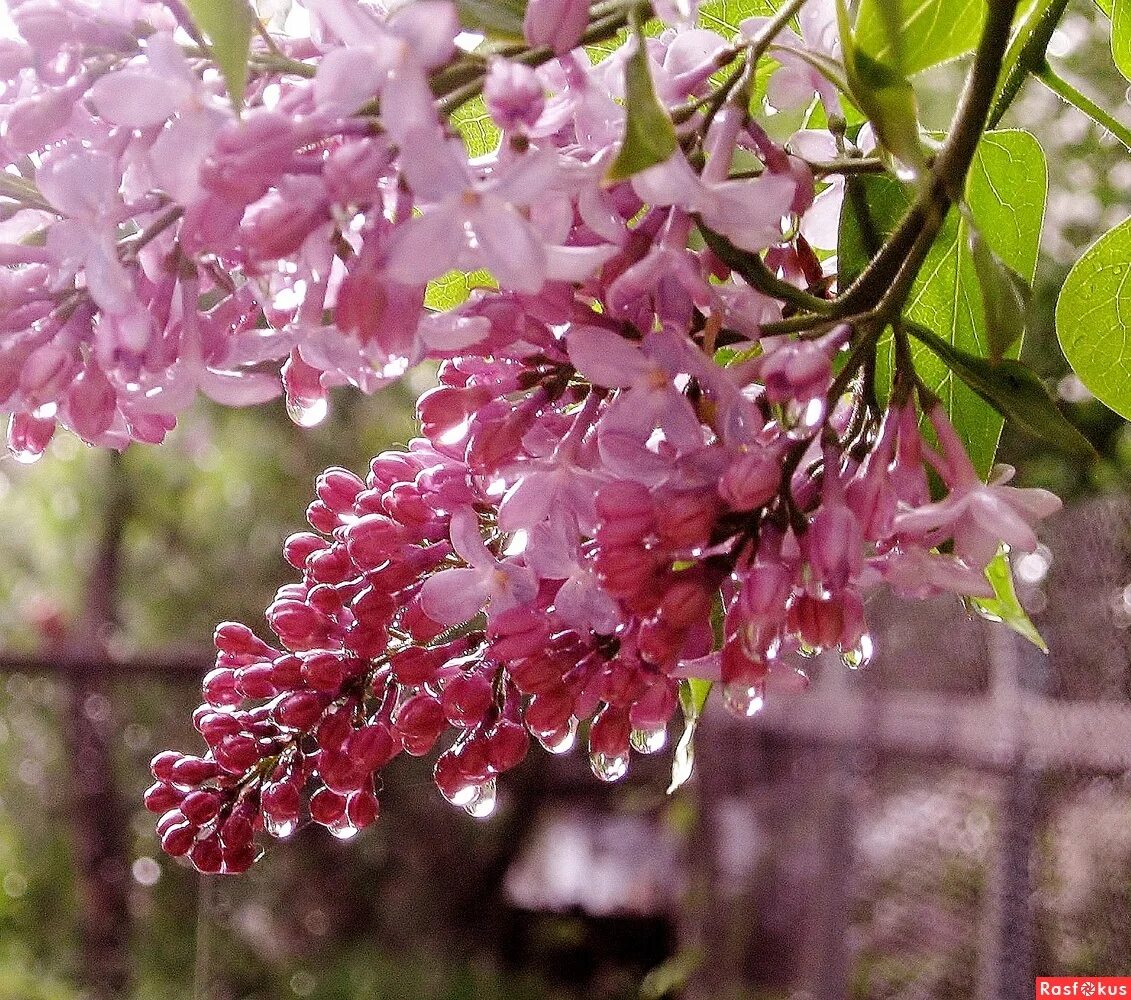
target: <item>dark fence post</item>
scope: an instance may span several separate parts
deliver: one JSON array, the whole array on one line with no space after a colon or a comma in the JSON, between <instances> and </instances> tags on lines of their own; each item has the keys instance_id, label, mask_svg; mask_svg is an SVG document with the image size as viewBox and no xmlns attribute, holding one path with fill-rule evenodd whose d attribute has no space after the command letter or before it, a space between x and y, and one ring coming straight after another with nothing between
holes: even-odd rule
<instances>
[{"instance_id":1,"label":"dark fence post","mask_svg":"<svg viewBox=\"0 0 1131 1000\"><path fill-rule=\"evenodd\" d=\"M106 656L106 633L117 617L121 539L127 516L128 494L118 453L110 453L106 472L101 533L88 579L82 613L71 632L63 639L59 657L67 678L68 700L64 724L71 771L70 805L71 825L79 889L82 952L78 974L92 1000L107 1000L123 996L130 976L128 953L130 930L127 828L128 814L115 782L112 748L112 704L109 697L109 675L76 667L96 655Z\"/></svg>"}]
</instances>

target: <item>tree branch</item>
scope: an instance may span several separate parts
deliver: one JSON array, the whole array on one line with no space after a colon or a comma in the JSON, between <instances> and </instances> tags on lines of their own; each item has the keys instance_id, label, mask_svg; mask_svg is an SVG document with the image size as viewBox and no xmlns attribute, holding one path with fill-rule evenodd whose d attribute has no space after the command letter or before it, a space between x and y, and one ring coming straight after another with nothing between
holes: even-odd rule
<instances>
[{"instance_id":1,"label":"tree branch","mask_svg":"<svg viewBox=\"0 0 1131 1000\"><path fill-rule=\"evenodd\" d=\"M879 303L899 274L918 271L942 225L950 205L962 197L965 179L984 128L997 88L1017 0L996 0L990 4L985 27L951 132L930 173L927 183L888 241L850 288L837 301L837 314L842 316L867 310Z\"/></svg>"}]
</instances>

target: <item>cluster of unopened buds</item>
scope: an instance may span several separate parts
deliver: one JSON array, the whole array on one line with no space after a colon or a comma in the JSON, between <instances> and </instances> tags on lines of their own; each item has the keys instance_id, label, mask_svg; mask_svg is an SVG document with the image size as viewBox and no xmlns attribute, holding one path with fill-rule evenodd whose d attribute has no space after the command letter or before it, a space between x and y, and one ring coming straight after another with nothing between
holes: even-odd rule
<instances>
[{"instance_id":1,"label":"cluster of unopened buds","mask_svg":"<svg viewBox=\"0 0 1131 1000\"><path fill-rule=\"evenodd\" d=\"M60 423L95 445L160 441L198 391L229 404L262 402L283 387L292 417L306 425L325 415L329 388L347 383L369 392L423 359L440 361L439 384L418 401L422 438L373 460L365 480L338 468L320 476L308 532L289 538L284 554L302 580L282 587L266 614L274 645L235 623L216 629L217 661L193 721L208 747L202 756L160 753L147 799L165 849L207 872L241 872L255 860L257 831L285 837L308 817L346 838L377 818L381 771L397 754L430 755L441 794L478 816L493 810L496 778L523 760L532 738L554 754L571 748L584 722L593 773L609 782L626 774L631 753L661 750L684 678L716 680L730 709L749 716L773 689L803 686L802 656L836 649L851 668L871 658L863 600L877 586L908 596L993 595L984 570L1002 546L1034 548L1033 524L1059 504L1048 492L982 483L940 404L905 370L882 406L861 372L856 328L832 322L804 331L775 330L804 302L828 301L843 183L823 162L860 155L868 134L816 128L774 141L749 110L750 76L741 66L778 42L766 95L775 108L822 106L834 122L838 93L814 66L838 58L832 3L798 3L800 38L781 22L751 19L731 38L690 24L688 11L655 6L667 30L647 40L639 32L595 63L578 44L606 39L642 14L633 3L530 0L523 43L469 56L454 4L419 0L387 14L359 0L296 0L292 13L307 29L254 40L240 115L180 2L15 0L8 6L21 37L0 47L0 313L0 406L12 413L8 444L19 458L38 457ZM664 161L611 178L642 64L680 139ZM473 159L446 116L480 93L499 139L494 150ZM494 280L443 312L426 307L429 283L454 271L488 271ZM754 277L732 262L755 260Z\"/></svg>"}]
</instances>

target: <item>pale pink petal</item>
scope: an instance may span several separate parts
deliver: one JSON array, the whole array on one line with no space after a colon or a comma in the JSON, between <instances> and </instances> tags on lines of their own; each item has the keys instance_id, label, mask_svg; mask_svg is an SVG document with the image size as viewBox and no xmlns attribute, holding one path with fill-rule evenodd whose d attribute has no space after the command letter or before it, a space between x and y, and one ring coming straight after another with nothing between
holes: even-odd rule
<instances>
[{"instance_id":1,"label":"pale pink petal","mask_svg":"<svg viewBox=\"0 0 1131 1000\"><path fill-rule=\"evenodd\" d=\"M345 47L332 49L322 56L313 82L313 93L316 105L321 109L343 114L352 114L377 93L386 74L377 64L369 48L351 48Z\"/></svg>"},{"instance_id":2,"label":"pale pink petal","mask_svg":"<svg viewBox=\"0 0 1131 1000\"><path fill-rule=\"evenodd\" d=\"M1059 511L1063 506L1061 499L1046 489L1034 488L999 487L996 491L1001 497L1031 523L1041 520Z\"/></svg>"},{"instance_id":3,"label":"pale pink petal","mask_svg":"<svg viewBox=\"0 0 1131 1000\"><path fill-rule=\"evenodd\" d=\"M528 543L522 557L527 565L540 579L555 580L564 580L577 571L577 549L578 543L577 526L565 518L544 519L544 513L530 529ZM543 494L552 500L554 495L552 490L545 490Z\"/></svg>"},{"instance_id":4,"label":"pale pink petal","mask_svg":"<svg viewBox=\"0 0 1131 1000\"><path fill-rule=\"evenodd\" d=\"M465 562L479 570L490 569L495 566L495 560L487 548L482 536L478 517L472 509L464 507L454 512L451 518L450 533L453 549Z\"/></svg>"},{"instance_id":5,"label":"pale pink petal","mask_svg":"<svg viewBox=\"0 0 1131 1000\"><path fill-rule=\"evenodd\" d=\"M715 204L703 212L704 221L744 250L760 251L781 239L781 220L789 211L796 189L796 183L789 175L767 174L748 181L726 181L712 187Z\"/></svg>"},{"instance_id":6,"label":"pale pink petal","mask_svg":"<svg viewBox=\"0 0 1131 1000\"><path fill-rule=\"evenodd\" d=\"M418 68L410 66L393 72L383 88L381 96L382 121L389 133L401 146L403 151L407 137L413 128L437 123L434 98L426 76Z\"/></svg>"},{"instance_id":7,"label":"pale pink petal","mask_svg":"<svg viewBox=\"0 0 1131 1000\"><path fill-rule=\"evenodd\" d=\"M349 44L358 45L371 44L386 36L386 31L367 8L353 0L304 0L304 6L313 13L322 24L340 40Z\"/></svg>"},{"instance_id":8,"label":"pale pink petal","mask_svg":"<svg viewBox=\"0 0 1131 1000\"><path fill-rule=\"evenodd\" d=\"M91 297L106 313L123 313L138 306L133 284L129 273L121 262L112 237L106 236L93 240L85 260L85 278Z\"/></svg>"},{"instance_id":9,"label":"pale pink petal","mask_svg":"<svg viewBox=\"0 0 1131 1000\"><path fill-rule=\"evenodd\" d=\"M48 202L62 213L71 217L91 220L114 212L119 201L118 194L120 180L115 159L106 152L82 149L60 149L41 164L36 173L36 184Z\"/></svg>"},{"instance_id":10,"label":"pale pink petal","mask_svg":"<svg viewBox=\"0 0 1131 1000\"><path fill-rule=\"evenodd\" d=\"M540 290L545 281L546 253L528 221L509 204L490 198L472 216L472 226L480 248L482 263L504 288L532 294Z\"/></svg>"},{"instance_id":11,"label":"pale pink petal","mask_svg":"<svg viewBox=\"0 0 1131 1000\"><path fill-rule=\"evenodd\" d=\"M557 593L554 603L555 610L564 623L584 632L593 631L599 634L609 634L615 631L623 618L615 601L601 589L596 580L586 571L580 571L569 577Z\"/></svg>"},{"instance_id":12,"label":"pale pink petal","mask_svg":"<svg viewBox=\"0 0 1131 1000\"><path fill-rule=\"evenodd\" d=\"M412 129L407 135L401 155L401 167L408 185L419 203L427 204L440 201L449 196L462 193L471 186L464 147L459 139L445 139L437 128L429 126Z\"/></svg>"},{"instance_id":13,"label":"pale pink petal","mask_svg":"<svg viewBox=\"0 0 1131 1000\"><path fill-rule=\"evenodd\" d=\"M557 156L549 151L527 152L509 162L504 170L489 183L489 190L497 197L517 205L526 205L532 203L546 192L558 178L560 171Z\"/></svg>"},{"instance_id":14,"label":"pale pink petal","mask_svg":"<svg viewBox=\"0 0 1131 1000\"><path fill-rule=\"evenodd\" d=\"M141 128L159 124L167 119L191 98L192 90L186 81L161 75L148 68L137 66L128 66L120 70L100 77L91 88L90 95L97 113L103 118L115 124L132 128Z\"/></svg>"},{"instance_id":15,"label":"pale pink petal","mask_svg":"<svg viewBox=\"0 0 1131 1000\"><path fill-rule=\"evenodd\" d=\"M790 139L788 144L790 151L809 160L818 161L835 159L838 155L838 151L835 137L828 130L806 129L796 132Z\"/></svg>"},{"instance_id":16,"label":"pale pink petal","mask_svg":"<svg viewBox=\"0 0 1131 1000\"><path fill-rule=\"evenodd\" d=\"M402 39L407 42L413 58L427 68L435 68L447 62L455 52L454 39L461 29L455 5L445 0L417 0L401 7L389 19L389 27Z\"/></svg>"},{"instance_id":17,"label":"pale pink petal","mask_svg":"<svg viewBox=\"0 0 1131 1000\"><path fill-rule=\"evenodd\" d=\"M630 385L651 367L638 346L613 332L599 327L574 326L569 330L566 347L571 361L575 368L592 383L606 387L624 387Z\"/></svg>"},{"instance_id":18,"label":"pale pink petal","mask_svg":"<svg viewBox=\"0 0 1131 1000\"><path fill-rule=\"evenodd\" d=\"M444 625L454 625L470 620L483 608L489 596L486 584L481 573L477 569L455 568L437 573L425 581L420 592L421 604L428 617Z\"/></svg>"},{"instance_id":19,"label":"pale pink petal","mask_svg":"<svg viewBox=\"0 0 1131 1000\"><path fill-rule=\"evenodd\" d=\"M971 518L985 531L995 535L1012 548L1028 552L1034 550L1037 544L1036 536L1029 523L1001 498L993 495L988 488L978 490L972 498L968 508Z\"/></svg>"},{"instance_id":20,"label":"pale pink petal","mask_svg":"<svg viewBox=\"0 0 1131 1000\"><path fill-rule=\"evenodd\" d=\"M429 350L439 352L458 352L485 340L491 333L490 319L480 316L462 316L446 311L427 315L422 319L418 329L420 340Z\"/></svg>"},{"instance_id":21,"label":"pale pink petal","mask_svg":"<svg viewBox=\"0 0 1131 1000\"><path fill-rule=\"evenodd\" d=\"M680 679L691 678L701 679L716 682L721 680L721 653L715 652L693 659L681 660L672 672L672 676Z\"/></svg>"},{"instance_id":22,"label":"pale pink petal","mask_svg":"<svg viewBox=\"0 0 1131 1000\"><path fill-rule=\"evenodd\" d=\"M825 250L836 250L838 243L840 218L844 194L844 179L836 178L831 181L826 189L817 194L810 208L801 219L800 230L805 239L814 247Z\"/></svg>"},{"instance_id":23,"label":"pale pink petal","mask_svg":"<svg viewBox=\"0 0 1131 1000\"><path fill-rule=\"evenodd\" d=\"M497 565L487 578L490 595L490 610L492 615L530 602L537 596L538 583L531 571L524 566L506 561Z\"/></svg>"},{"instance_id":24,"label":"pale pink petal","mask_svg":"<svg viewBox=\"0 0 1131 1000\"><path fill-rule=\"evenodd\" d=\"M679 205L696 211L698 205L698 193L702 183L682 153L677 150L669 159L636 174L632 179L633 189L642 200L652 205Z\"/></svg>"},{"instance_id":25,"label":"pale pink petal","mask_svg":"<svg viewBox=\"0 0 1131 1000\"><path fill-rule=\"evenodd\" d=\"M554 473L537 470L520 478L505 494L499 506L498 519L499 526L502 530L510 532L532 527L546 518L558 494L558 484Z\"/></svg>"},{"instance_id":26,"label":"pale pink petal","mask_svg":"<svg viewBox=\"0 0 1131 1000\"><path fill-rule=\"evenodd\" d=\"M583 282L596 273L605 263L619 252L619 247L608 244L587 247L551 246L545 247L546 259L546 280L576 283Z\"/></svg>"},{"instance_id":27,"label":"pale pink petal","mask_svg":"<svg viewBox=\"0 0 1131 1000\"><path fill-rule=\"evenodd\" d=\"M212 149L216 137L229 120L229 114L215 109L202 109L181 115L166 125L150 149L149 155L150 169L154 179L163 191L182 204L192 201L200 192L199 167Z\"/></svg>"},{"instance_id":28,"label":"pale pink petal","mask_svg":"<svg viewBox=\"0 0 1131 1000\"><path fill-rule=\"evenodd\" d=\"M694 29L679 32L668 47L664 55L663 68L668 74L677 75L697 68L720 52L726 44L726 40L716 32L704 29Z\"/></svg>"},{"instance_id":29,"label":"pale pink petal","mask_svg":"<svg viewBox=\"0 0 1131 1000\"><path fill-rule=\"evenodd\" d=\"M462 218L450 209L442 207L422 216L411 219L399 226L391 241L386 272L390 279L405 285L418 286L457 267L466 244Z\"/></svg>"},{"instance_id":30,"label":"pale pink petal","mask_svg":"<svg viewBox=\"0 0 1131 1000\"><path fill-rule=\"evenodd\" d=\"M266 373L240 372L205 369L200 376L200 390L211 399L223 405L232 406L244 406L255 405L266 402L278 396L282 388L281 380L275 375Z\"/></svg>"},{"instance_id":31,"label":"pale pink petal","mask_svg":"<svg viewBox=\"0 0 1131 1000\"><path fill-rule=\"evenodd\" d=\"M670 459L649 450L637 434L602 429L598 438L600 455L608 471L619 477L651 485L660 485L671 473L674 465Z\"/></svg>"}]
</instances>

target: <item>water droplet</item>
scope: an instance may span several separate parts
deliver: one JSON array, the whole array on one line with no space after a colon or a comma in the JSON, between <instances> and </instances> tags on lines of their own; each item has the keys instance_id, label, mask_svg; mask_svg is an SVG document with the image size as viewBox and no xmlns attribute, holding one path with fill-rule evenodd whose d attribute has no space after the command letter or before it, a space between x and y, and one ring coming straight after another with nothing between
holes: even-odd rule
<instances>
[{"instance_id":1,"label":"water droplet","mask_svg":"<svg viewBox=\"0 0 1131 1000\"><path fill-rule=\"evenodd\" d=\"M595 776L603 782L614 782L621 779L627 774L629 763L628 754L609 754L598 752L590 755L590 765Z\"/></svg>"},{"instance_id":2,"label":"water droplet","mask_svg":"<svg viewBox=\"0 0 1131 1000\"><path fill-rule=\"evenodd\" d=\"M752 685L745 682L739 681L727 685L724 689L723 696L724 704L731 713L742 718L749 718L761 711L765 704L765 686L762 681Z\"/></svg>"},{"instance_id":3,"label":"water droplet","mask_svg":"<svg viewBox=\"0 0 1131 1000\"><path fill-rule=\"evenodd\" d=\"M311 399L294 398L287 396L286 409L289 416L296 425L305 428L311 428L321 423L327 416L329 409L328 401L326 397Z\"/></svg>"},{"instance_id":4,"label":"water droplet","mask_svg":"<svg viewBox=\"0 0 1131 1000\"><path fill-rule=\"evenodd\" d=\"M572 749L576 741L578 726L578 719L571 717L566 729L553 734L545 738L538 737L540 743L544 749L553 754L558 755L564 754Z\"/></svg>"},{"instance_id":5,"label":"water droplet","mask_svg":"<svg viewBox=\"0 0 1131 1000\"><path fill-rule=\"evenodd\" d=\"M10 446L9 450L13 458L19 463L29 465L38 461L42 457L43 452L28 448L11 448Z\"/></svg>"},{"instance_id":6,"label":"water droplet","mask_svg":"<svg viewBox=\"0 0 1131 1000\"><path fill-rule=\"evenodd\" d=\"M901 181L909 184L914 182L919 176L918 169L899 160L895 160L895 176Z\"/></svg>"},{"instance_id":7,"label":"water droplet","mask_svg":"<svg viewBox=\"0 0 1131 1000\"><path fill-rule=\"evenodd\" d=\"M823 648L819 646L813 646L801 640L799 643L797 653L804 658L813 658L819 655L823 652Z\"/></svg>"},{"instance_id":8,"label":"water droplet","mask_svg":"<svg viewBox=\"0 0 1131 1000\"><path fill-rule=\"evenodd\" d=\"M20 414L12 414L9 420L7 435L7 446L10 453L17 462L28 465L35 463L43 456L47 441L40 443L37 435L28 431L27 423L31 422L21 418ZM51 439L48 434L47 440Z\"/></svg>"},{"instance_id":9,"label":"water droplet","mask_svg":"<svg viewBox=\"0 0 1131 1000\"><path fill-rule=\"evenodd\" d=\"M342 818L329 826L330 833L336 838L343 841L351 839L359 833L360 828L349 821L347 817L343 816Z\"/></svg>"},{"instance_id":10,"label":"water droplet","mask_svg":"<svg viewBox=\"0 0 1131 1000\"><path fill-rule=\"evenodd\" d=\"M494 812L497 804L496 784L495 779L490 778L477 788L475 797L468 803L464 807L468 814L476 818L487 818Z\"/></svg>"},{"instance_id":11,"label":"water droplet","mask_svg":"<svg viewBox=\"0 0 1131 1000\"><path fill-rule=\"evenodd\" d=\"M284 839L292 835L298 827L297 819L278 820L264 813L263 818L263 824L264 828L268 834L279 839Z\"/></svg>"},{"instance_id":12,"label":"water droplet","mask_svg":"<svg viewBox=\"0 0 1131 1000\"><path fill-rule=\"evenodd\" d=\"M654 729L633 729L630 735L630 743L633 749L642 754L653 754L663 749L667 741L667 728L662 726Z\"/></svg>"},{"instance_id":13,"label":"water droplet","mask_svg":"<svg viewBox=\"0 0 1131 1000\"><path fill-rule=\"evenodd\" d=\"M825 417L826 407L825 400L819 396L808 400L791 400L783 406L781 423L790 439L799 440L811 437L820 426Z\"/></svg>"},{"instance_id":14,"label":"water droplet","mask_svg":"<svg viewBox=\"0 0 1131 1000\"><path fill-rule=\"evenodd\" d=\"M441 792L449 803L457 807L466 807L473 803L479 793L479 787L473 783L469 783L452 789L446 790L441 787Z\"/></svg>"},{"instance_id":15,"label":"water droplet","mask_svg":"<svg viewBox=\"0 0 1131 1000\"><path fill-rule=\"evenodd\" d=\"M864 633L861 637L857 647L842 651L841 658L846 667L852 670L859 670L869 666L874 654L874 644L870 634Z\"/></svg>"}]
</instances>

